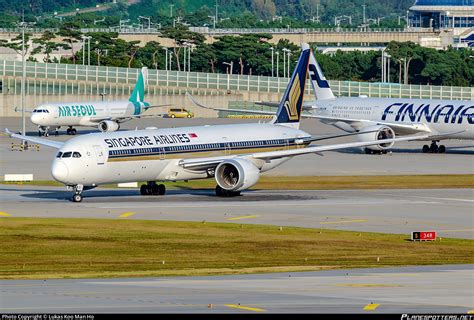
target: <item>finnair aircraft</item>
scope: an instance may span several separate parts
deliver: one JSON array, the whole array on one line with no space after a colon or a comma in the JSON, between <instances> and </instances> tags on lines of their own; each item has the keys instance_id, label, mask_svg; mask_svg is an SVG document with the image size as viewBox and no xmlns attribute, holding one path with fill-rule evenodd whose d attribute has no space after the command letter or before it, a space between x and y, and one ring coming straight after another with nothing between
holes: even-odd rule
<instances>
[{"instance_id":1,"label":"finnair aircraft","mask_svg":"<svg viewBox=\"0 0 474 320\"><path fill-rule=\"evenodd\" d=\"M120 123L133 119L143 117L142 113L151 107L144 99L145 84L147 68L143 67L138 77L137 82L129 99L124 101L100 101L53 103L49 103L38 106L32 111L31 120L34 124L38 125L39 135L49 136L49 128L55 128L56 135L61 126L68 126L67 134L74 135L76 134L75 126L97 127L100 131L104 132L117 131L120 127Z\"/></svg>"},{"instance_id":2,"label":"finnair aircraft","mask_svg":"<svg viewBox=\"0 0 474 320\"><path fill-rule=\"evenodd\" d=\"M378 131L367 135L363 134L357 136L360 141L389 138L406 135L420 133L428 134L427 140L432 142L430 146L424 145L422 149L424 153L445 153L447 148L443 145L437 146L438 141L448 139L465 139L470 140L474 139L474 101L458 100L401 99L397 98L335 97L315 58L311 55L309 67L309 71L314 92L317 100L311 103L311 117L318 118L323 122L337 127L347 132ZM365 147L366 153L381 152L386 152L394 143Z\"/></svg>"},{"instance_id":3,"label":"finnair aircraft","mask_svg":"<svg viewBox=\"0 0 474 320\"><path fill-rule=\"evenodd\" d=\"M155 181L171 181L216 178L216 195L227 197L239 195L241 191L249 188L256 184L261 173L272 169L289 160L294 156L346 148L359 147L403 141L424 137L424 136L320 146L308 146L311 142L321 140L299 129L310 51L308 44L303 44L303 49L289 83L280 103L276 116L268 123L218 125L114 132L110 133L94 133L72 138L66 143L16 134L6 131L12 137L38 143L59 149L51 169L53 178L74 190L73 201L78 202L82 200L82 192L102 184L141 181L149 181L140 188L141 195L164 195L166 186Z\"/></svg>"},{"instance_id":4,"label":"finnair aircraft","mask_svg":"<svg viewBox=\"0 0 474 320\"><path fill-rule=\"evenodd\" d=\"M474 139L474 101L456 100L400 99L396 98L339 97L335 97L322 71L313 54L311 54L309 66L309 73L316 100L305 103L302 109L310 112L302 117L318 118L324 123L332 125L347 132L359 132L357 139L363 142L397 137L420 133L428 135L424 141L432 141L430 146L424 145L422 149L424 153L445 153L447 148L443 145L438 146L437 142L447 139L463 139L470 140ZM382 144L365 146L366 153L385 153L395 144L393 142ZM259 111L210 108L216 110L266 114L275 114L271 111ZM259 103L265 105L276 106L276 103ZM205 108L209 108L198 103L190 97L194 103Z\"/></svg>"}]
</instances>

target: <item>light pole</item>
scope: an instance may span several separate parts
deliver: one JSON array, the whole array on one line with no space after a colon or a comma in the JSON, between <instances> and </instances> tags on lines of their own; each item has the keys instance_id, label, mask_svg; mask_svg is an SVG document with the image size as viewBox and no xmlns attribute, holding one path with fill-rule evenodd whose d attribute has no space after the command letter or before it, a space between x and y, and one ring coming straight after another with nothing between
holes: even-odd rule
<instances>
[{"instance_id":1,"label":"light pole","mask_svg":"<svg viewBox=\"0 0 474 320\"><path fill-rule=\"evenodd\" d=\"M218 1L216 0L215 9L215 24L218 20ZM214 29L216 28L214 25Z\"/></svg>"},{"instance_id":2,"label":"light pole","mask_svg":"<svg viewBox=\"0 0 474 320\"><path fill-rule=\"evenodd\" d=\"M387 83L390 83L390 61L391 55L387 54L386 53L387 63L387 74L386 79L385 79Z\"/></svg>"},{"instance_id":3,"label":"light pole","mask_svg":"<svg viewBox=\"0 0 474 320\"><path fill-rule=\"evenodd\" d=\"M168 70L168 48L163 48L163 51L164 49L166 53L165 64L165 70L169 71Z\"/></svg>"},{"instance_id":4,"label":"light pole","mask_svg":"<svg viewBox=\"0 0 474 320\"><path fill-rule=\"evenodd\" d=\"M288 50L287 56L288 60L287 65L287 76L289 79L290 75L290 58L291 54L292 54L290 50Z\"/></svg>"},{"instance_id":5,"label":"light pole","mask_svg":"<svg viewBox=\"0 0 474 320\"><path fill-rule=\"evenodd\" d=\"M119 23L119 30L121 33L122 29L122 26L124 22L125 22L125 23L130 21L130 19L125 19L127 20L120 20Z\"/></svg>"},{"instance_id":6,"label":"light pole","mask_svg":"<svg viewBox=\"0 0 474 320\"><path fill-rule=\"evenodd\" d=\"M192 44L189 43L188 46L189 44L188 49L188 72L192 71L191 70L191 65L190 60L191 58Z\"/></svg>"},{"instance_id":7,"label":"light pole","mask_svg":"<svg viewBox=\"0 0 474 320\"><path fill-rule=\"evenodd\" d=\"M173 8L174 4L170 4L169 7L170 5L170 16L172 19L173 15Z\"/></svg>"},{"instance_id":8,"label":"light pole","mask_svg":"<svg viewBox=\"0 0 474 320\"><path fill-rule=\"evenodd\" d=\"M367 5L365 4L362 5L363 9L363 22L365 25L366 21L366 9Z\"/></svg>"},{"instance_id":9,"label":"light pole","mask_svg":"<svg viewBox=\"0 0 474 320\"><path fill-rule=\"evenodd\" d=\"M270 49L272 53L271 54L272 63L271 64L271 76L274 77L274 47L271 47Z\"/></svg>"},{"instance_id":10,"label":"light pole","mask_svg":"<svg viewBox=\"0 0 474 320\"><path fill-rule=\"evenodd\" d=\"M148 31L150 31L151 25L151 17L139 16L139 19L143 19L148 20Z\"/></svg>"},{"instance_id":11,"label":"light pole","mask_svg":"<svg viewBox=\"0 0 474 320\"><path fill-rule=\"evenodd\" d=\"M231 63L225 62L223 62L223 64L230 66L230 74L234 73L233 72L233 61L229 62ZM227 69L229 69L228 67Z\"/></svg>"},{"instance_id":12,"label":"light pole","mask_svg":"<svg viewBox=\"0 0 474 320\"><path fill-rule=\"evenodd\" d=\"M276 53L276 74L278 78L279 76L279 54L280 54L278 50Z\"/></svg>"},{"instance_id":13,"label":"light pole","mask_svg":"<svg viewBox=\"0 0 474 320\"><path fill-rule=\"evenodd\" d=\"M25 58L26 54L25 47L25 32L26 24L24 21L21 23L22 31L22 70L21 91L21 98L22 120L22 134L26 136L25 114L25 91L26 69L26 65ZM23 149L27 149L27 144L26 140L22 140Z\"/></svg>"},{"instance_id":14,"label":"light pole","mask_svg":"<svg viewBox=\"0 0 474 320\"><path fill-rule=\"evenodd\" d=\"M282 51L284 52L283 57L283 58L284 65L283 70L284 68L283 73L284 78L287 73L286 60L287 59L286 56L289 55L290 50L286 48L283 48Z\"/></svg>"},{"instance_id":15,"label":"light pole","mask_svg":"<svg viewBox=\"0 0 474 320\"><path fill-rule=\"evenodd\" d=\"M95 26L97 22L104 22L105 20L105 18L97 20L94 20L94 24Z\"/></svg>"}]
</instances>

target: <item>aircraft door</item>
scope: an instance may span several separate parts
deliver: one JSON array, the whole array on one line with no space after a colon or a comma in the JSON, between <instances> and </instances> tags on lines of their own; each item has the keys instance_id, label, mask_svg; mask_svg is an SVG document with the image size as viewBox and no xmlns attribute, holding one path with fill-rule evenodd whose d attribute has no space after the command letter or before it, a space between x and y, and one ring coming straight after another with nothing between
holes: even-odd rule
<instances>
[{"instance_id":1,"label":"aircraft door","mask_svg":"<svg viewBox=\"0 0 474 320\"><path fill-rule=\"evenodd\" d=\"M96 155L97 163L97 164L101 165L105 163L105 156L102 147L99 145L94 145L93 147Z\"/></svg>"}]
</instances>

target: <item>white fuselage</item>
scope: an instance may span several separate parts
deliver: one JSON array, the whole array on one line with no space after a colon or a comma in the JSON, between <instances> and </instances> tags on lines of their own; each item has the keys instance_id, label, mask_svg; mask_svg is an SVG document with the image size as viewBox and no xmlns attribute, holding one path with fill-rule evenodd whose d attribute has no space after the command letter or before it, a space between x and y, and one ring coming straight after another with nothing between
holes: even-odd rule
<instances>
[{"instance_id":1,"label":"white fuselage","mask_svg":"<svg viewBox=\"0 0 474 320\"><path fill-rule=\"evenodd\" d=\"M306 147L309 143L301 142L312 136L303 131L285 126L272 124L239 124L237 125L221 125L149 130L123 131L108 133L93 133L71 139L60 148L58 153L61 157L56 157L52 165L52 174L55 179L67 185L76 185L93 186L109 183L144 181L168 181L195 179L212 177L212 172L186 169L179 165L182 159L197 158L203 159L218 156L227 156L232 157L238 154L248 154L260 152ZM254 163L262 172L273 168L290 158L281 159ZM63 155L67 152L71 152L67 158Z\"/></svg>"},{"instance_id":2,"label":"white fuselage","mask_svg":"<svg viewBox=\"0 0 474 320\"><path fill-rule=\"evenodd\" d=\"M314 107L312 111L314 115L344 119L362 119L365 121L340 121L322 120L323 122L334 125L341 129L351 132L376 123L386 123L396 125L415 125L420 127L423 131L432 133L434 135L447 135L445 139L474 139L474 131L473 127L474 119L474 101L452 100L399 99L387 98L381 98L343 97L330 100L318 100L311 103Z\"/></svg>"},{"instance_id":3,"label":"white fuselage","mask_svg":"<svg viewBox=\"0 0 474 320\"><path fill-rule=\"evenodd\" d=\"M111 120L127 118L141 113L142 106L136 107L132 102L126 100L122 101L108 101L57 103L50 103L38 106L33 111L31 117L31 121L38 126L47 127L74 126L97 126L100 121L105 120Z\"/></svg>"}]
</instances>

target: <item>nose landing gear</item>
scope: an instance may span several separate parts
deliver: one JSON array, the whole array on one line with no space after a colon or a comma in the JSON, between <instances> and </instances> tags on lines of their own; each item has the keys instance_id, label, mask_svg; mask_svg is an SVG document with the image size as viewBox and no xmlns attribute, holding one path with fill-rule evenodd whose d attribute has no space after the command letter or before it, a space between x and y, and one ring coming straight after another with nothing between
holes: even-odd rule
<instances>
[{"instance_id":1,"label":"nose landing gear","mask_svg":"<svg viewBox=\"0 0 474 320\"><path fill-rule=\"evenodd\" d=\"M74 191L74 196L73 194L72 201L75 202L80 202L82 201L82 197L83 185L77 185L73 187Z\"/></svg>"},{"instance_id":2,"label":"nose landing gear","mask_svg":"<svg viewBox=\"0 0 474 320\"><path fill-rule=\"evenodd\" d=\"M76 129L71 126L66 130L66 131L68 135L76 135L77 132Z\"/></svg>"},{"instance_id":3,"label":"nose landing gear","mask_svg":"<svg viewBox=\"0 0 474 320\"><path fill-rule=\"evenodd\" d=\"M48 127L42 126L38 126L38 136L42 136L47 137L49 136L49 125Z\"/></svg>"}]
</instances>

